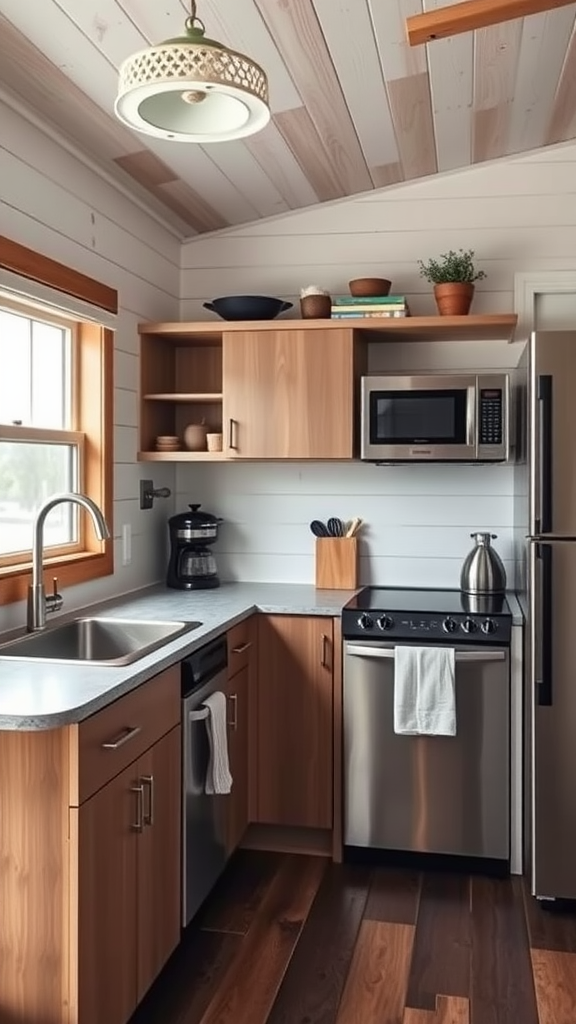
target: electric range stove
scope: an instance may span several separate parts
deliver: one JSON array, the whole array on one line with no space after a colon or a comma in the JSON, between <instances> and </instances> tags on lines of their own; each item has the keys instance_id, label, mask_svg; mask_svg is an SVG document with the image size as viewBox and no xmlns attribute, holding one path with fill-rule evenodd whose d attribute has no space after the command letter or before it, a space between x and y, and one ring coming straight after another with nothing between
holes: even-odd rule
<instances>
[{"instance_id":1,"label":"electric range stove","mask_svg":"<svg viewBox=\"0 0 576 1024\"><path fill-rule=\"evenodd\" d=\"M347 639L396 640L439 644L472 643L477 644L510 644L512 615L504 595L472 596L453 589L441 589L378 587L364 587L344 607L342 613L342 635Z\"/></svg>"}]
</instances>

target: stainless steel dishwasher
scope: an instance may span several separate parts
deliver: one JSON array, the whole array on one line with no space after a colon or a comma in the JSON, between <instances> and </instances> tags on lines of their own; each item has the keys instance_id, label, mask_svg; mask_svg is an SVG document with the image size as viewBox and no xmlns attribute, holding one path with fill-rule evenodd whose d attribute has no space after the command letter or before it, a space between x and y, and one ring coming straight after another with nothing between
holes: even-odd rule
<instances>
[{"instance_id":1,"label":"stainless steel dishwasher","mask_svg":"<svg viewBox=\"0 0 576 1024\"><path fill-rule=\"evenodd\" d=\"M366 588L343 610L344 660L344 846L509 860L510 830L510 681L509 650L511 619L504 597L481 610L458 591L397 591L392 588ZM439 644L454 647L457 736L407 736L394 733L394 649L396 645L434 646Z\"/></svg>"},{"instance_id":2,"label":"stainless steel dishwasher","mask_svg":"<svg viewBox=\"0 0 576 1024\"><path fill-rule=\"evenodd\" d=\"M220 795L207 795L206 780L210 755L207 729L208 709L202 704L209 695L219 690L226 693L227 677L227 641L223 637L204 646L182 662L182 800L182 925L186 927L214 885L225 866L227 859L225 823L227 797Z\"/></svg>"}]
</instances>

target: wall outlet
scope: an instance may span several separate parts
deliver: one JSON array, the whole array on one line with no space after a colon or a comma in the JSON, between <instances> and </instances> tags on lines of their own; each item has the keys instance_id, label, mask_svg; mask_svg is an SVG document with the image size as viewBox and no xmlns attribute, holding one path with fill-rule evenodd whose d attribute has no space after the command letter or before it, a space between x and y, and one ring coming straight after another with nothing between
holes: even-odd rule
<instances>
[{"instance_id":1,"label":"wall outlet","mask_svg":"<svg viewBox=\"0 0 576 1024\"><path fill-rule=\"evenodd\" d=\"M131 564L132 557L131 544L131 524L124 524L122 527L122 564L125 566Z\"/></svg>"}]
</instances>

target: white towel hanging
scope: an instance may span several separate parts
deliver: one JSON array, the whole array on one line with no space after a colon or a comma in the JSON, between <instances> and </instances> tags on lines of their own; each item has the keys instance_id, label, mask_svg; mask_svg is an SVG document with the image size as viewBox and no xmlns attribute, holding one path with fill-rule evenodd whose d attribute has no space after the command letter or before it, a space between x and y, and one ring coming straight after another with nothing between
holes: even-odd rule
<instances>
[{"instance_id":1,"label":"white towel hanging","mask_svg":"<svg viewBox=\"0 0 576 1024\"><path fill-rule=\"evenodd\" d=\"M230 773L228 751L226 719L226 696L220 691L216 691L205 698L204 703L209 712L206 722L210 751L210 758L206 777L205 792L209 795L230 793L232 785L232 777Z\"/></svg>"},{"instance_id":2,"label":"white towel hanging","mask_svg":"<svg viewBox=\"0 0 576 1024\"><path fill-rule=\"evenodd\" d=\"M438 647L395 646L394 688L394 732L400 735L456 736L455 673L455 652L453 648Z\"/></svg>"}]
</instances>

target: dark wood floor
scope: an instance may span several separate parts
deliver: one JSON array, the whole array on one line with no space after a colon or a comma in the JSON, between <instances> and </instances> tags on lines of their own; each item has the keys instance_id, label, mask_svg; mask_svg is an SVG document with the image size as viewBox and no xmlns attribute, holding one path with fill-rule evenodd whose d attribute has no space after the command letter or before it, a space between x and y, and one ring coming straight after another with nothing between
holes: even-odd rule
<instances>
[{"instance_id":1,"label":"dark wood floor","mask_svg":"<svg viewBox=\"0 0 576 1024\"><path fill-rule=\"evenodd\" d=\"M482 877L333 864L315 857L239 851L175 954L133 1018L131 1024L576 1024L576 915L546 911L533 901L519 878L500 880Z\"/></svg>"}]
</instances>

